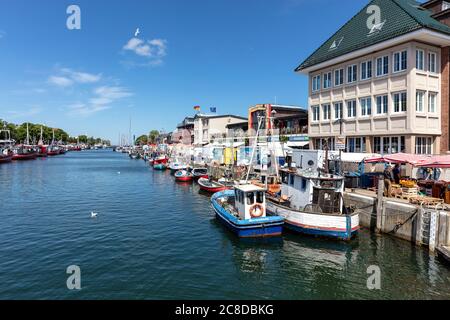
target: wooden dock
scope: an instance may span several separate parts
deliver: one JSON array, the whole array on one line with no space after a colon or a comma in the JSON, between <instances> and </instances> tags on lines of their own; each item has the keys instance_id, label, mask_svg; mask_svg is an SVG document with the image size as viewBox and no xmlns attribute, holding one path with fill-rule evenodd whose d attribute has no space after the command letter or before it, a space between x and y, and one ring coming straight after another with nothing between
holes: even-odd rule
<instances>
[{"instance_id":1,"label":"wooden dock","mask_svg":"<svg viewBox=\"0 0 450 320\"><path fill-rule=\"evenodd\" d=\"M450 262L450 247L446 246L441 246L437 248L436 249L436 250L439 256L446 260L449 264Z\"/></svg>"}]
</instances>

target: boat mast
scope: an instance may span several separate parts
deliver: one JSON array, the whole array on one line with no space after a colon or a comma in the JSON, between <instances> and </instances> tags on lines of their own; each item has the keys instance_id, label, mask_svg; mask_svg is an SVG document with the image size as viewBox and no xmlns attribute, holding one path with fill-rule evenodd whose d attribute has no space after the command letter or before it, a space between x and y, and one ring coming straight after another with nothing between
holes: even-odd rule
<instances>
[{"instance_id":1,"label":"boat mast","mask_svg":"<svg viewBox=\"0 0 450 320\"><path fill-rule=\"evenodd\" d=\"M265 117L263 116L259 116L258 119L258 126L255 139L254 148L253 146L251 157L247 174L246 179L246 183L248 183L248 181L249 177L253 162L253 160L255 153L257 147L259 134L261 127L262 124Z\"/></svg>"},{"instance_id":2,"label":"boat mast","mask_svg":"<svg viewBox=\"0 0 450 320\"><path fill-rule=\"evenodd\" d=\"M27 130L26 141L26 145L29 145L29 126L28 121L26 125L27 125Z\"/></svg>"}]
</instances>

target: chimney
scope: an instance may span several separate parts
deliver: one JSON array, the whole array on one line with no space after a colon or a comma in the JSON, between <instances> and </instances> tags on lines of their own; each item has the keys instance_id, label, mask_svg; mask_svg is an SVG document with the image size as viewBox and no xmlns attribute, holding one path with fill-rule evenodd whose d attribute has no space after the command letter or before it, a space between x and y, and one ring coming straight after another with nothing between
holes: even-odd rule
<instances>
[{"instance_id":1,"label":"chimney","mask_svg":"<svg viewBox=\"0 0 450 320\"><path fill-rule=\"evenodd\" d=\"M431 0L422 4L421 7L431 11L432 13L431 17L442 23L448 25L446 26L450 26L450 0L449 1L441 0Z\"/></svg>"}]
</instances>

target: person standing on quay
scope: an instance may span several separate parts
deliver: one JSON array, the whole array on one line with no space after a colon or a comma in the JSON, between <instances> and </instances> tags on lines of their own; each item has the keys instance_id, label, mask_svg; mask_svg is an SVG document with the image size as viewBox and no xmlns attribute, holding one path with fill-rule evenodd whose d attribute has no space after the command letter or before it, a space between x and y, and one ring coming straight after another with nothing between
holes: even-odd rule
<instances>
[{"instance_id":1,"label":"person standing on quay","mask_svg":"<svg viewBox=\"0 0 450 320\"><path fill-rule=\"evenodd\" d=\"M388 197L388 199L391 195L391 190L392 182L394 181L392 173L392 169L391 166L387 165L386 165L383 176L384 176L385 191L384 193L385 197Z\"/></svg>"},{"instance_id":2,"label":"person standing on quay","mask_svg":"<svg viewBox=\"0 0 450 320\"><path fill-rule=\"evenodd\" d=\"M400 184L400 175L401 169L400 171L400 166L401 165L397 164L394 166L393 173L393 178L396 185Z\"/></svg>"}]
</instances>

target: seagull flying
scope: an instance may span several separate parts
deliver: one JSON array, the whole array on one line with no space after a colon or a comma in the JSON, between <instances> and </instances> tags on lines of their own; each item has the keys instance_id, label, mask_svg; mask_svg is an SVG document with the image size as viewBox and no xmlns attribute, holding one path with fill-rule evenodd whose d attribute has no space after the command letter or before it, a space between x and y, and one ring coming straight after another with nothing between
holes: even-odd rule
<instances>
[{"instance_id":1,"label":"seagull flying","mask_svg":"<svg viewBox=\"0 0 450 320\"><path fill-rule=\"evenodd\" d=\"M135 32L135 35L133 36L137 37L140 33L140 31L138 27Z\"/></svg>"},{"instance_id":2,"label":"seagull flying","mask_svg":"<svg viewBox=\"0 0 450 320\"><path fill-rule=\"evenodd\" d=\"M98 214L99 213L91 212L91 218L96 218Z\"/></svg>"}]
</instances>

